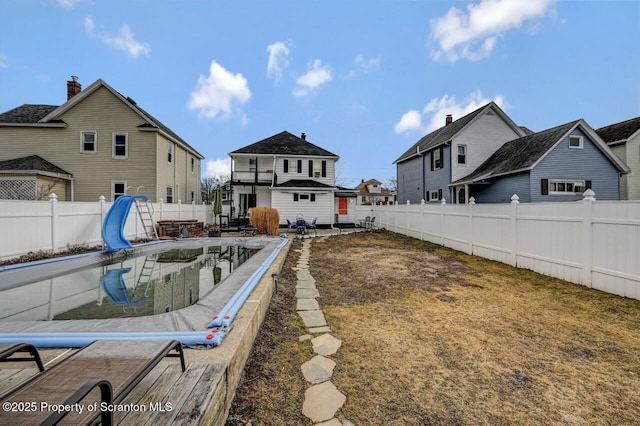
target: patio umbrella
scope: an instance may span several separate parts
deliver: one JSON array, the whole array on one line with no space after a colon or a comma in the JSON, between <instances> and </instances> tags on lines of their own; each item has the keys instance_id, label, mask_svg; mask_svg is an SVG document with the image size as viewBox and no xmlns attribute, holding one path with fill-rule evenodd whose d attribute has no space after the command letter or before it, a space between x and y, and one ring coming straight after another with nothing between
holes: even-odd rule
<instances>
[{"instance_id":1,"label":"patio umbrella","mask_svg":"<svg viewBox=\"0 0 640 426\"><path fill-rule=\"evenodd\" d=\"M214 194L213 213L214 214L216 219L214 223L217 223L217 216L221 214L222 212L222 189L220 185L218 185L215 190Z\"/></svg>"}]
</instances>

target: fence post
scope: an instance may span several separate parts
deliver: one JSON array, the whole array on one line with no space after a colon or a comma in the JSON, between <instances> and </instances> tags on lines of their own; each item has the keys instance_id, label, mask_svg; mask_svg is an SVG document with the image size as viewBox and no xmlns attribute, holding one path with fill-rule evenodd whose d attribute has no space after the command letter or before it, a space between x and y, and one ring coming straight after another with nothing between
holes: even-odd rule
<instances>
[{"instance_id":1,"label":"fence post","mask_svg":"<svg viewBox=\"0 0 640 426\"><path fill-rule=\"evenodd\" d=\"M181 199L179 199L178 202L178 220L180 220L182 219L181 215L182 203Z\"/></svg>"},{"instance_id":2,"label":"fence post","mask_svg":"<svg viewBox=\"0 0 640 426\"><path fill-rule=\"evenodd\" d=\"M160 198L159 201L160 212L159 213L159 219L157 220L163 220L163 206L164 208L163 198Z\"/></svg>"},{"instance_id":3,"label":"fence post","mask_svg":"<svg viewBox=\"0 0 640 426\"><path fill-rule=\"evenodd\" d=\"M469 240L468 249L468 254L472 255L473 253L473 243L474 239L473 224L473 214L474 212L475 198L470 196L468 204L469 208L469 221L468 230L469 234L468 236Z\"/></svg>"},{"instance_id":4,"label":"fence post","mask_svg":"<svg viewBox=\"0 0 640 426\"><path fill-rule=\"evenodd\" d=\"M517 249L518 245L517 226L517 207L519 203L519 198L516 193L511 198L511 206L512 204L511 213L511 222L512 244L510 256L511 259L510 264L513 266L517 266Z\"/></svg>"},{"instance_id":5,"label":"fence post","mask_svg":"<svg viewBox=\"0 0 640 426\"><path fill-rule=\"evenodd\" d=\"M582 243L583 247L583 258L582 271L583 273L582 284L590 288L592 287L593 245L593 229L592 225L593 219L593 204L596 200L594 191L587 189L583 194L583 239Z\"/></svg>"},{"instance_id":6,"label":"fence post","mask_svg":"<svg viewBox=\"0 0 640 426\"><path fill-rule=\"evenodd\" d=\"M55 252L57 249L58 244L57 243L57 233L56 229L58 225L57 200L58 196L54 193L49 194L49 198L51 209L51 249Z\"/></svg>"},{"instance_id":7,"label":"fence post","mask_svg":"<svg viewBox=\"0 0 640 426\"><path fill-rule=\"evenodd\" d=\"M445 213L446 199L443 197L440 202L441 206L441 228L440 226L441 232L441 245L445 247Z\"/></svg>"},{"instance_id":8,"label":"fence post","mask_svg":"<svg viewBox=\"0 0 640 426\"><path fill-rule=\"evenodd\" d=\"M105 199L104 195L100 195L99 198L100 219L100 222L98 227L99 229L99 233L102 240L102 234L101 229L102 225L104 222L104 215L105 217L104 211ZM104 248L105 250L106 246L104 240L103 239L101 245L103 250Z\"/></svg>"}]
</instances>

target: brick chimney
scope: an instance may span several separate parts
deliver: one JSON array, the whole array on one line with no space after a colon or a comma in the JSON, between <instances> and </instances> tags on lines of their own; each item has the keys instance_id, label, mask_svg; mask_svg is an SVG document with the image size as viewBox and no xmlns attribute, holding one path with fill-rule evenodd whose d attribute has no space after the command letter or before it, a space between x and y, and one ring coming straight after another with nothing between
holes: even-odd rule
<instances>
[{"instance_id":1,"label":"brick chimney","mask_svg":"<svg viewBox=\"0 0 640 426\"><path fill-rule=\"evenodd\" d=\"M67 100L71 99L74 96L81 92L82 88L81 84L78 81L78 77L76 76L71 76L72 81L67 81Z\"/></svg>"},{"instance_id":2,"label":"brick chimney","mask_svg":"<svg viewBox=\"0 0 640 426\"><path fill-rule=\"evenodd\" d=\"M452 120L452 116L451 114L447 114L446 117L445 121L445 125L448 125L452 123L453 119Z\"/></svg>"},{"instance_id":3,"label":"brick chimney","mask_svg":"<svg viewBox=\"0 0 640 426\"><path fill-rule=\"evenodd\" d=\"M306 133L302 132L301 135L301 139L304 141L306 141Z\"/></svg>"}]
</instances>

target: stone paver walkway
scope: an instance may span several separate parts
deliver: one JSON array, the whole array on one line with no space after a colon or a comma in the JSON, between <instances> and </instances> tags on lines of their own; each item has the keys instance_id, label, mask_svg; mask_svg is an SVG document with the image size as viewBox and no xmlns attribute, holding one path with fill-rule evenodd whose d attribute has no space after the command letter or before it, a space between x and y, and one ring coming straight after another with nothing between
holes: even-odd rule
<instances>
[{"instance_id":1,"label":"stone paver walkway","mask_svg":"<svg viewBox=\"0 0 640 426\"><path fill-rule=\"evenodd\" d=\"M305 378L311 385L306 391L302 409L302 413L317 425L338 426L354 426L348 419L342 422L334 416L346 401L346 396L338 390L330 380L332 376L336 363L328 357L335 354L341 346L342 342L330 334L331 330L317 300L320 295L315 285L315 280L311 275L309 269L309 261L311 253L311 243L310 239L304 239L302 245L299 261L295 269L297 274L296 297L297 301L296 309L308 330L309 334L300 337L301 341L310 340L314 351L317 355L300 367Z\"/></svg>"}]
</instances>

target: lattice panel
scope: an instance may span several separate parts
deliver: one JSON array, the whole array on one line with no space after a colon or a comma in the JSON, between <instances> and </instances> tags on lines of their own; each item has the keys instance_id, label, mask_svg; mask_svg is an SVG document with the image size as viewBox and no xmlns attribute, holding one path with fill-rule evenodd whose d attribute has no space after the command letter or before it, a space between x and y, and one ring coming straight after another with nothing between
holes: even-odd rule
<instances>
[{"instance_id":1,"label":"lattice panel","mask_svg":"<svg viewBox=\"0 0 640 426\"><path fill-rule=\"evenodd\" d=\"M37 189L35 180L0 180L0 199L29 200L36 200L36 195Z\"/></svg>"}]
</instances>

